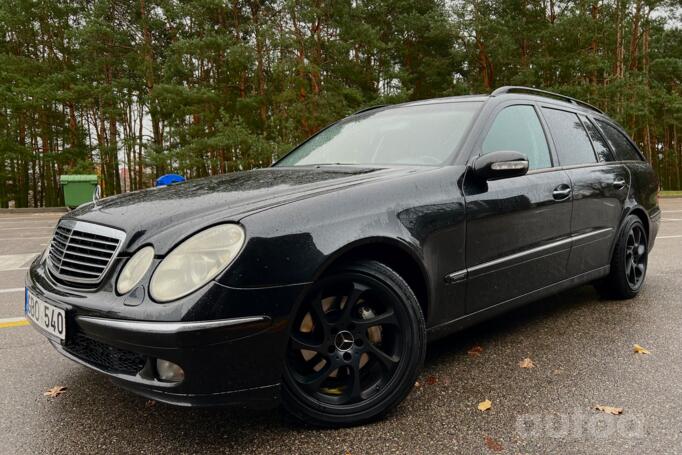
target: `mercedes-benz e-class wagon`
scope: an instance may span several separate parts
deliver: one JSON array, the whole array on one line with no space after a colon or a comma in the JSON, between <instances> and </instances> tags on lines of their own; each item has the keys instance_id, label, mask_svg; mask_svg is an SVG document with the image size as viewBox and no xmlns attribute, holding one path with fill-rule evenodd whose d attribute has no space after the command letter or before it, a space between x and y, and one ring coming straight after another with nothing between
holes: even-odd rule
<instances>
[{"instance_id":1,"label":"mercedes-benz e-class wagon","mask_svg":"<svg viewBox=\"0 0 682 455\"><path fill-rule=\"evenodd\" d=\"M25 312L37 330L63 355L111 377L116 384L157 401L186 406L232 404L267 407L281 402L293 415L320 425L352 425L378 417L402 401L414 385L428 341L572 286L593 282L614 298L633 298L642 288L660 217L655 173L623 129L598 109L572 98L528 88L504 87L487 96L453 97L371 108L357 113L320 131L269 168L212 177L102 199L70 211L59 221L47 251L31 265L26 282Z\"/></svg>"}]
</instances>

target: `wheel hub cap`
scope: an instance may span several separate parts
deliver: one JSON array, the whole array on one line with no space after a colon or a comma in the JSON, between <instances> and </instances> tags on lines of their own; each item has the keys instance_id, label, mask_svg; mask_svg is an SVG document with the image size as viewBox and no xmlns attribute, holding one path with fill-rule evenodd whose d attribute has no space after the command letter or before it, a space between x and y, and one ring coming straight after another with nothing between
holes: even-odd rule
<instances>
[{"instance_id":1,"label":"wheel hub cap","mask_svg":"<svg viewBox=\"0 0 682 455\"><path fill-rule=\"evenodd\" d=\"M344 330L336 334L334 342L336 348L340 351L348 351L352 348L354 341L353 335L348 331Z\"/></svg>"},{"instance_id":2,"label":"wheel hub cap","mask_svg":"<svg viewBox=\"0 0 682 455\"><path fill-rule=\"evenodd\" d=\"M301 397L313 401L342 406L368 401L386 391L385 387L399 370L401 356L404 352L404 331L401 318L404 314L395 310L400 308L393 294L382 287L375 287L361 281L349 280L346 276L326 278L316 285L294 321L287 356L287 379Z\"/></svg>"}]
</instances>

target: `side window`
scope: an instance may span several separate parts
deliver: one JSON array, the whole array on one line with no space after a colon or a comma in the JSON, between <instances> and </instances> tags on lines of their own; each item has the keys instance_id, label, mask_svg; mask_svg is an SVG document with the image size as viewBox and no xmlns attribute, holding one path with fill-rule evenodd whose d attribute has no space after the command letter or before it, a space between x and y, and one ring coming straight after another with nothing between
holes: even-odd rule
<instances>
[{"instance_id":1,"label":"side window","mask_svg":"<svg viewBox=\"0 0 682 455\"><path fill-rule=\"evenodd\" d=\"M616 160L620 161L635 160L641 160L639 153L626 137L615 127L604 121L597 119L596 121L611 145L615 155Z\"/></svg>"},{"instance_id":2,"label":"side window","mask_svg":"<svg viewBox=\"0 0 682 455\"><path fill-rule=\"evenodd\" d=\"M562 166L566 166L582 164L596 163L596 157L589 138L580 120L576 114L571 112L548 108L543 108L543 112L556 145L560 163Z\"/></svg>"},{"instance_id":3,"label":"side window","mask_svg":"<svg viewBox=\"0 0 682 455\"><path fill-rule=\"evenodd\" d=\"M527 105L518 105L505 108L497 115L482 145L482 153L486 154L495 151L516 151L524 154L528 157L530 169L548 168L552 166L546 138L540 122L533 106Z\"/></svg>"},{"instance_id":4,"label":"side window","mask_svg":"<svg viewBox=\"0 0 682 455\"><path fill-rule=\"evenodd\" d=\"M602 162L615 161L611 153L607 142L597 128L586 116L580 115L581 119L587 130L598 158Z\"/></svg>"}]
</instances>

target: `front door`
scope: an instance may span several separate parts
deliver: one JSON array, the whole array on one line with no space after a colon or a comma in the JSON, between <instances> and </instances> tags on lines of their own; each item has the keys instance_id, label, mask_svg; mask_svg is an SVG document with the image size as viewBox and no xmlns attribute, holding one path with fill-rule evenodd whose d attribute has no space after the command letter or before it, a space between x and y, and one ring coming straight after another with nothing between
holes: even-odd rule
<instances>
[{"instance_id":1,"label":"front door","mask_svg":"<svg viewBox=\"0 0 682 455\"><path fill-rule=\"evenodd\" d=\"M571 188L568 174L552 166L555 160L548 145L547 138L535 106L531 104L510 104L498 110L488 130L481 138L474 155L503 150L514 150L525 154L529 161L529 173L523 176L484 182L477 181L478 177L468 170L463 186L466 203L466 220L467 312L471 313L511 300L562 280L566 278L566 265L570 250Z\"/></svg>"}]
</instances>

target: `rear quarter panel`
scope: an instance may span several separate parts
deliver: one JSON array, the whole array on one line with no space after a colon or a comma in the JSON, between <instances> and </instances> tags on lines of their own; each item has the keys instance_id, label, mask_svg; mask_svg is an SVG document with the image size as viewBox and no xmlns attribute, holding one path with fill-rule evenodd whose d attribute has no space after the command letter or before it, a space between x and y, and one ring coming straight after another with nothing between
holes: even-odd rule
<instances>
[{"instance_id":1,"label":"rear quarter panel","mask_svg":"<svg viewBox=\"0 0 682 455\"><path fill-rule=\"evenodd\" d=\"M626 161L625 165L631 173L631 185L629 194L628 207L629 211L636 207L641 207L646 211L649 219L649 238L650 250L653 245L656 237L661 213L658 203L658 193L659 183L657 175L649 163L642 161Z\"/></svg>"}]
</instances>

